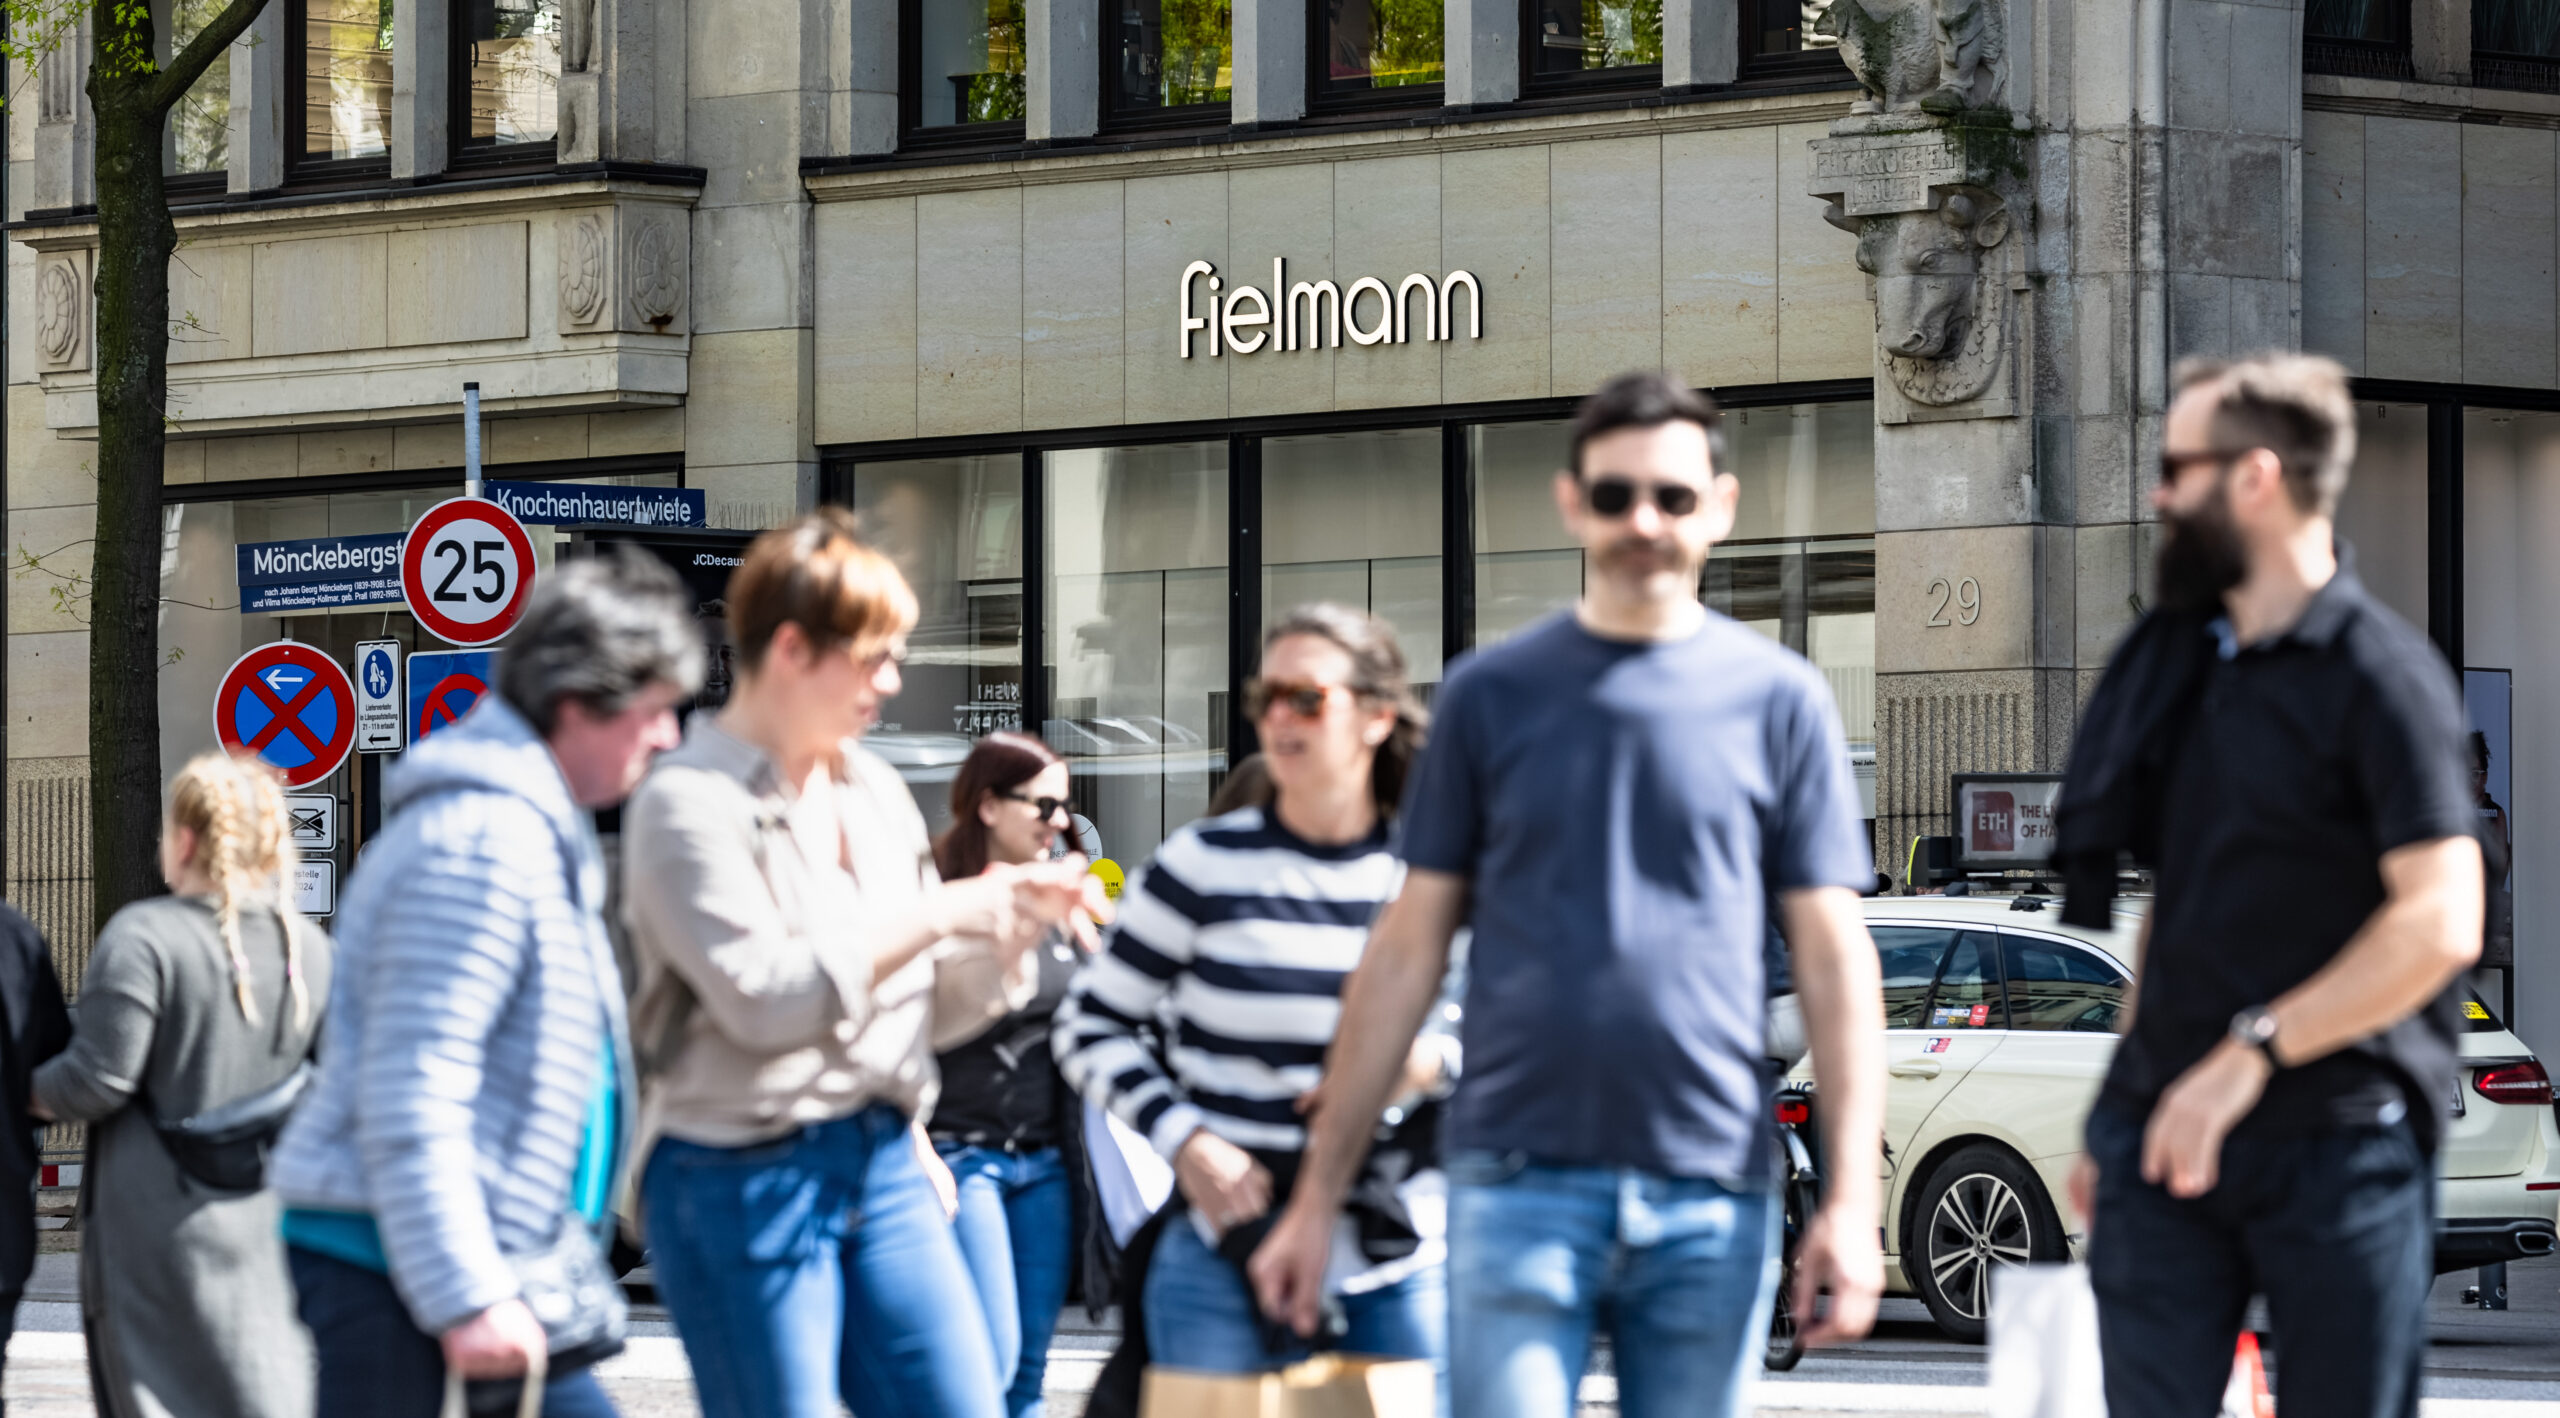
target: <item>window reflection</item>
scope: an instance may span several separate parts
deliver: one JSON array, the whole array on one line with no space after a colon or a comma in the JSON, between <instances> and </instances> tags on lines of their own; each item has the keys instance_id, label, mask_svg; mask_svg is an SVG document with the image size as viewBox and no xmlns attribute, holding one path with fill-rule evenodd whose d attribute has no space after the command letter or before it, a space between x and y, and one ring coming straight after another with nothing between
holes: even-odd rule
<instances>
[{"instance_id":1,"label":"window reflection","mask_svg":"<svg viewBox=\"0 0 2560 1418\"><path fill-rule=\"evenodd\" d=\"M864 463L854 470L854 504L867 538L898 565L919 599L919 621L909 636L901 693L883 706L881 720L865 741L902 773L928 822L938 830L947 820L949 783L977 736L1022 726L1023 659L1022 480L1018 454Z\"/></svg>"},{"instance_id":2,"label":"window reflection","mask_svg":"<svg viewBox=\"0 0 2560 1418\"><path fill-rule=\"evenodd\" d=\"M1824 32L1823 20L1835 0L1743 0L1747 53L1760 56L1836 51L1839 43L1836 34Z\"/></svg>"},{"instance_id":3,"label":"window reflection","mask_svg":"<svg viewBox=\"0 0 2560 1418\"><path fill-rule=\"evenodd\" d=\"M386 155L390 124L394 0L303 0L304 89L303 156L313 160L361 159Z\"/></svg>"},{"instance_id":4,"label":"window reflection","mask_svg":"<svg viewBox=\"0 0 2560 1418\"><path fill-rule=\"evenodd\" d=\"M2304 34L2320 38L2394 42L2401 39L2408 0L2306 0L2304 11ZM2507 8L2497 0L2474 0L2475 46L2484 47L2479 36L2479 18L2486 12Z\"/></svg>"},{"instance_id":5,"label":"window reflection","mask_svg":"<svg viewBox=\"0 0 2560 1418\"><path fill-rule=\"evenodd\" d=\"M1025 114L1026 16L1021 0L920 0L917 124L926 127L1022 119Z\"/></svg>"},{"instance_id":6,"label":"window reflection","mask_svg":"<svg viewBox=\"0 0 2560 1418\"><path fill-rule=\"evenodd\" d=\"M1532 73L1547 75L1660 64L1662 60L1661 0L1534 0L1531 61Z\"/></svg>"},{"instance_id":7,"label":"window reflection","mask_svg":"<svg viewBox=\"0 0 2560 1418\"><path fill-rule=\"evenodd\" d=\"M557 97L563 57L560 0L464 0L459 16L468 48L468 120L465 141L476 145L548 142L557 136Z\"/></svg>"},{"instance_id":8,"label":"window reflection","mask_svg":"<svg viewBox=\"0 0 2560 1418\"><path fill-rule=\"evenodd\" d=\"M1106 0L1117 16L1113 71L1113 107L1124 110L1148 110L1227 102L1231 95L1230 7L1225 0Z\"/></svg>"},{"instance_id":9,"label":"window reflection","mask_svg":"<svg viewBox=\"0 0 2560 1418\"><path fill-rule=\"evenodd\" d=\"M1441 437L1437 427L1273 438L1263 442L1264 628L1297 605L1328 600L1371 611L1393 626L1406 655L1411 680L1426 693L1442 676Z\"/></svg>"},{"instance_id":10,"label":"window reflection","mask_svg":"<svg viewBox=\"0 0 2560 1418\"><path fill-rule=\"evenodd\" d=\"M227 169L230 91L230 64L228 51L215 56L210 65L173 107L170 115L171 171L179 174L218 173ZM225 0L177 0L171 11L171 55L185 49L212 19L226 7Z\"/></svg>"},{"instance_id":11,"label":"window reflection","mask_svg":"<svg viewBox=\"0 0 2560 1418\"><path fill-rule=\"evenodd\" d=\"M1325 26L1325 87L1336 92L1353 92L1405 88L1442 83L1444 59L1443 36L1445 5L1439 0L1321 0Z\"/></svg>"},{"instance_id":12,"label":"window reflection","mask_svg":"<svg viewBox=\"0 0 2560 1418\"><path fill-rule=\"evenodd\" d=\"M2012 1028L2017 1030L2115 1033L2126 981L2123 975L2088 952L2067 946L2004 934L2002 944Z\"/></svg>"},{"instance_id":13,"label":"window reflection","mask_svg":"<svg viewBox=\"0 0 2560 1418\"><path fill-rule=\"evenodd\" d=\"M1540 617L1568 606L1582 593L1584 553L1565 531L1555 508L1551 482L1568 457L1569 422L1559 419L1471 426L1469 433L1475 553L1475 643L1481 647L1509 638Z\"/></svg>"},{"instance_id":14,"label":"window reflection","mask_svg":"<svg viewBox=\"0 0 2560 1418\"><path fill-rule=\"evenodd\" d=\"M1043 631L1051 698L1041 735L1072 762L1075 811L1093 824L1099 854L1132 869L1174 828L1203 814L1223 773L1229 712L1228 445L1223 441L1067 451L1046 455L1044 505L1048 574Z\"/></svg>"}]
</instances>

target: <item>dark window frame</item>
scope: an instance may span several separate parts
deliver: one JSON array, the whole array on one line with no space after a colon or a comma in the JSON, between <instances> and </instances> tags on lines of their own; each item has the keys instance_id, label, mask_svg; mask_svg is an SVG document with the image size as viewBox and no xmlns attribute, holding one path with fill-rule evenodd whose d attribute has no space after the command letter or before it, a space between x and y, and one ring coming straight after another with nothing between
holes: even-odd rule
<instances>
[{"instance_id":1,"label":"dark window frame","mask_svg":"<svg viewBox=\"0 0 2560 1418\"><path fill-rule=\"evenodd\" d=\"M387 110L386 152L378 156L355 158L314 158L309 155L310 134L308 128L309 0L287 0L285 15L287 33L285 114L284 119L285 177L289 185L359 185L390 173L389 145L396 135L387 122L397 114Z\"/></svg>"},{"instance_id":2,"label":"dark window frame","mask_svg":"<svg viewBox=\"0 0 2560 1418\"><path fill-rule=\"evenodd\" d=\"M1120 56L1117 0L1094 0L1098 7L1097 22L1100 85L1097 96L1097 132L1108 135L1149 132L1223 130L1232 126L1233 105L1231 100L1176 106L1122 107L1117 100ZM1229 25L1230 68L1234 51L1232 4Z\"/></svg>"},{"instance_id":3,"label":"dark window frame","mask_svg":"<svg viewBox=\"0 0 2560 1418\"><path fill-rule=\"evenodd\" d=\"M1757 42L1765 27L1759 23L1762 6L1794 4L1796 0L1738 0L1736 22L1740 29L1737 42L1738 77L1743 80L1782 80L1851 79L1846 64L1836 48L1761 53Z\"/></svg>"},{"instance_id":4,"label":"dark window frame","mask_svg":"<svg viewBox=\"0 0 2560 1418\"><path fill-rule=\"evenodd\" d=\"M1661 63L1543 73L1536 69L1539 0L1520 0L1517 15L1519 46L1519 90L1523 100L1630 94L1662 89L1665 69Z\"/></svg>"},{"instance_id":5,"label":"dark window frame","mask_svg":"<svg viewBox=\"0 0 2560 1418\"><path fill-rule=\"evenodd\" d=\"M2416 77L2412 57L2409 0L2400 0L2388 11L2396 22L2397 38L2382 40L2319 36L2303 33L2303 66L2306 73L2412 81Z\"/></svg>"},{"instance_id":6,"label":"dark window frame","mask_svg":"<svg viewBox=\"0 0 2560 1418\"><path fill-rule=\"evenodd\" d=\"M1356 0L1306 0L1307 74L1306 108L1309 115L1384 112L1445 107L1447 38L1445 25L1442 40L1443 82L1385 88L1335 87L1330 75L1330 7L1335 3L1352 3Z\"/></svg>"},{"instance_id":7,"label":"dark window frame","mask_svg":"<svg viewBox=\"0 0 2560 1418\"><path fill-rule=\"evenodd\" d=\"M922 96L923 0L899 0L897 66L899 145L901 149L980 146L1015 146L1027 141L1027 119L1015 119L928 125L922 123ZM1111 105L1107 88L1096 100L1105 111ZM1026 10L1026 86L1027 90L1027 14Z\"/></svg>"},{"instance_id":8,"label":"dark window frame","mask_svg":"<svg viewBox=\"0 0 2560 1418\"><path fill-rule=\"evenodd\" d=\"M526 142L506 142L471 139L471 73L474 44L466 18L474 0L450 0L447 16L448 42L447 67L447 153L444 165L449 169L534 169L558 164L558 138Z\"/></svg>"},{"instance_id":9,"label":"dark window frame","mask_svg":"<svg viewBox=\"0 0 2560 1418\"><path fill-rule=\"evenodd\" d=\"M2469 82L2473 87L2527 92L2560 93L2560 54L2539 54L2499 50L2482 45L2475 15Z\"/></svg>"}]
</instances>

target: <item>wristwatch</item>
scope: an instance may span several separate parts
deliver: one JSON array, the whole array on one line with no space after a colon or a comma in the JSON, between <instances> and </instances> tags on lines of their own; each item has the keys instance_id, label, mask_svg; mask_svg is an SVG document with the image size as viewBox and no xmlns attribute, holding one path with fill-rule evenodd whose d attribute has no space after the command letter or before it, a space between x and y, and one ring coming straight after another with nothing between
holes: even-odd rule
<instances>
[{"instance_id":1,"label":"wristwatch","mask_svg":"<svg viewBox=\"0 0 2560 1418\"><path fill-rule=\"evenodd\" d=\"M2266 1006L2250 1006L2235 1013L2229 1023L2227 1033L2232 1042L2254 1049L2264 1056L2271 1068L2280 1070L2283 1066L2275 1054L2273 1046L2278 1030L2278 1020Z\"/></svg>"}]
</instances>

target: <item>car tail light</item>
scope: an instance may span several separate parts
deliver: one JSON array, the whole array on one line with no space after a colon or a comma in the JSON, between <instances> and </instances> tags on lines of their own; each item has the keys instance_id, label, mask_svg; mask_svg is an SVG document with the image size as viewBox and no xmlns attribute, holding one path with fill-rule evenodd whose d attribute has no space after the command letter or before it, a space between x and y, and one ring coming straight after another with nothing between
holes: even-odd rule
<instances>
[{"instance_id":1,"label":"car tail light","mask_svg":"<svg viewBox=\"0 0 2560 1418\"><path fill-rule=\"evenodd\" d=\"M1810 1105L1808 1101L1798 1097L1782 1097L1775 1102L1774 1113L1778 1123L1789 1126L1804 1126L1810 1122Z\"/></svg>"},{"instance_id":2,"label":"car tail light","mask_svg":"<svg viewBox=\"0 0 2560 1418\"><path fill-rule=\"evenodd\" d=\"M2511 1104L2548 1105L2554 1101L2553 1084L2543 1065L2533 1059L2478 1070L2473 1079L2474 1091L2492 1102Z\"/></svg>"}]
</instances>

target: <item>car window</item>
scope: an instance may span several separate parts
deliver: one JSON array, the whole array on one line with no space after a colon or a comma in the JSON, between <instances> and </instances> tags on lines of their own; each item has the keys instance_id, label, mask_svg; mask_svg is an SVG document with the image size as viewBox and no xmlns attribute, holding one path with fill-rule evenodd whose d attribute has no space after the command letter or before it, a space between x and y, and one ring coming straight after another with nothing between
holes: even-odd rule
<instances>
[{"instance_id":1,"label":"car window","mask_svg":"<svg viewBox=\"0 0 2560 1418\"><path fill-rule=\"evenodd\" d=\"M2072 946L2014 935L2003 935L2003 950L2012 1028L2026 1030L2115 1033L2126 981L2122 973L2093 953Z\"/></svg>"},{"instance_id":2,"label":"car window","mask_svg":"<svg viewBox=\"0 0 2560 1418\"><path fill-rule=\"evenodd\" d=\"M1950 953L1928 1011L1926 1028L1935 1029L2000 1029L2008 1027L2001 992L1997 943L1990 934L1966 931Z\"/></svg>"},{"instance_id":3,"label":"car window","mask_svg":"<svg viewBox=\"0 0 2560 1418\"><path fill-rule=\"evenodd\" d=\"M1890 1029L1918 1029L1925 1023L1928 995L1940 964L1956 935L1951 929L1880 925L1870 929L1881 956L1886 1027Z\"/></svg>"}]
</instances>

